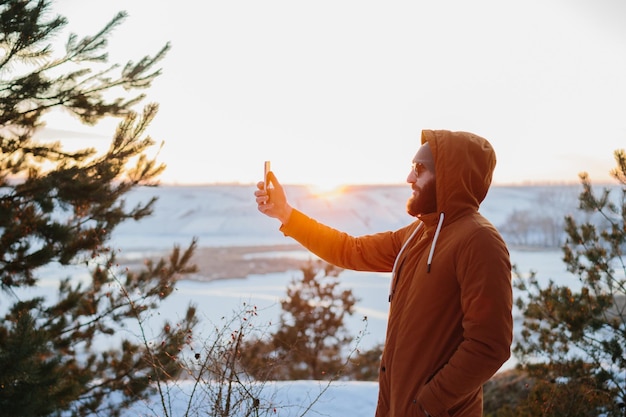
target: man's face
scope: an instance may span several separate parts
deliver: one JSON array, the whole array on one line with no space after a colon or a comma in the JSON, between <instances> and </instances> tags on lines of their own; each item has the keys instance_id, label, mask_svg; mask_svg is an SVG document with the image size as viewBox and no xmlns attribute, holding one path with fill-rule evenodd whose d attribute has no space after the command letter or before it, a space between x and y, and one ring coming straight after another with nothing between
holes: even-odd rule
<instances>
[{"instance_id":1,"label":"man's face","mask_svg":"<svg viewBox=\"0 0 626 417\"><path fill-rule=\"evenodd\" d=\"M407 202L407 211L409 215L416 217L425 214L436 212L437 208L436 203L436 196L435 173L434 159L428 143L426 143L420 147L413 160L412 168L406 180L411 186L413 193Z\"/></svg>"}]
</instances>

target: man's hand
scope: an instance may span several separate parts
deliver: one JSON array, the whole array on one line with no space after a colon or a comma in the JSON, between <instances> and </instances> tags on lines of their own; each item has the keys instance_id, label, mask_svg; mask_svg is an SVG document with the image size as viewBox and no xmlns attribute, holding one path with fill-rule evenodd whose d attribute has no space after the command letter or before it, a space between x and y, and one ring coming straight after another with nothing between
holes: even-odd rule
<instances>
[{"instance_id":1,"label":"man's hand","mask_svg":"<svg viewBox=\"0 0 626 417\"><path fill-rule=\"evenodd\" d=\"M267 216L279 219L284 224L287 222L293 209L287 201L285 192L282 186L279 182L274 174L270 171L267 177L269 184L266 191L265 189L263 180L257 183L257 189L254 193L259 211Z\"/></svg>"}]
</instances>

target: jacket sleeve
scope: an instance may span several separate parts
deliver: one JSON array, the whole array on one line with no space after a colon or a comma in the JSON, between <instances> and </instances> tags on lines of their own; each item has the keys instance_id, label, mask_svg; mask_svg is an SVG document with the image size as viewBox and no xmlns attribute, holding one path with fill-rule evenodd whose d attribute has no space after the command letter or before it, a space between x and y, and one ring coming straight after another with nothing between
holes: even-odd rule
<instances>
[{"instance_id":1,"label":"jacket sleeve","mask_svg":"<svg viewBox=\"0 0 626 417\"><path fill-rule=\"evenodd\" d=\"M473 394L494 374L510 356L510 349L513 334L511 268L508 250L497 232L490 232L487 228L473 237L473 241L463 246L457 266L458 279L461 293L463 340L446 365L424 386L419 395L418 402L433 416L445 415L455 404Z\"/></svg>"},{"instance_id":2,"label":"jacket sleeve","mask_svg":"<svg viewBox=\"0 0 626 417\"><path fill-rule=\"evenodd\" d=\"M294 209L287 223L282 225L280 229L286 236L293 238L313 253L325 261L342 268L361 271L380 272L388 272L392 270L395 259L407 234L407 230L412 229L411 225L393 232L389 231L365 236L355 237L320 223L299 211Z\"/></svg>"}]
</instances>

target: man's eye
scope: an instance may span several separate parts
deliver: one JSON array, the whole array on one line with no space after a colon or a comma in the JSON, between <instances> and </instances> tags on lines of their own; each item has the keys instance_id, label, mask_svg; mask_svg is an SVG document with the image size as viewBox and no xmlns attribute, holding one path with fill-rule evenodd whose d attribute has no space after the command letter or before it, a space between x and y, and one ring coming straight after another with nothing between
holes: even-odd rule
<instances>
[{"instance_id":1,"label":"man's eye","mask_svg":"<svg viewBox=\"0 0 626 417\"><path fill-rule=\"evenodd\" d=\"M413 163L412 166L412 168L416 175L421 175L426 169L425 165L421 163Z\"/></svg>"}]
</instances>

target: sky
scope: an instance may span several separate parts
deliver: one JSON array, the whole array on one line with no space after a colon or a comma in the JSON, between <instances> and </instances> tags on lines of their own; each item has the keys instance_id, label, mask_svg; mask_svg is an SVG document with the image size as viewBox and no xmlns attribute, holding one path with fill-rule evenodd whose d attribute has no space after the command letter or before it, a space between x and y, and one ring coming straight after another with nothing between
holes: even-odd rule
<instances>
[{"instance_id":1,"label":"sky","mask_svg":"<svg viewBox=\"0 0 626 417\"><path fill-rule=\"evenodd\" d=\"M157 102L161 109L148 131L154 140L164 144L157 157L168 166L160 181L175 184L220 183L253 183L262 179L263 161L270 160L277 179L286 184L309 184L327 187L343 184L404 184L423 129L465 130L486 137L494 146L498 159L493 183L512 184L578 182L578 173L586 170L594 181L609 181L608 173L615 165L613 151L626 148L626 3L622 0L536 0L514 1L488 0L411 1L325 0L310 2L289 0L173 2L158 0L108 1L57 0L52 10L69 18L67 31L91 36L121 10L130 14L108 43L112 62L124 63L156 52L168 41L173 47L162 63L163 75L155 81L144 103ZM96 143L106 148L117 123L111 120L90 128L78 126L66 116L53 114L48 117L47 138L65 138L68 146Z\"/></svg>"}]
</instances>

